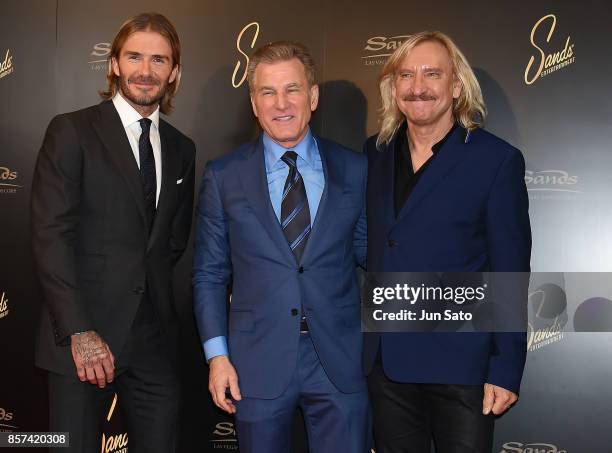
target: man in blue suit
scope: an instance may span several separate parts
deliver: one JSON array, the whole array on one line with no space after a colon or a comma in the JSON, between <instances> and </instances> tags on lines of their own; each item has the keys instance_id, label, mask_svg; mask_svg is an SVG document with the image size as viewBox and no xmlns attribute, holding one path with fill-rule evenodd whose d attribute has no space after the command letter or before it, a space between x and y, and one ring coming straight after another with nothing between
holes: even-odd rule
<instances>
[{"instance_id":1,"label":"man in blue suit","mask_svg":"<svg viewBox=\"0 0 612 453\"><path fill-rule=\"evenodd\" d=\"M209 366L209 389L217 407L234 414L241 452L289 452L292 418L297 407L303 410L311 452L365 452L368 435L368 405L366 381L362 371L359 296L355 266L365 262L366 248L365 194L367 178L367 160L365 156L313 135L308 127L312 112L316 109L319 95L313 59L304 45L288 42L274 42L256 50L249 63L248 76L252 108L264 132L254 141L207 165L200 190L193 274L195 315ZM225 302L231 284L231 302L228 316Z\"/></svg>"},{"instance_id":2,"label":"man in blue suit","mask_svg":"<svg viewBox=\"0 0 612 453\"><path fill-rule=\"evenodd\" d=\"M524 158L516 148L480 128L486 114L479 85L464 56L447 36L438 32L424 32L409 37L386 62L380 81L383 108L380 133L366 142L369 167L367 199L368 213L368 272L528 272L530 268L531 235L528 213L528 198L524 180ZM374 416L374 431L377 453L402 452L428 453L433 439L438 453L476 452L491 453L495 415L503 413L517 400L526 354L526 334L505 332L489 333L410 332L366 334L364 359Z\"/></svg>"}]
</instances>

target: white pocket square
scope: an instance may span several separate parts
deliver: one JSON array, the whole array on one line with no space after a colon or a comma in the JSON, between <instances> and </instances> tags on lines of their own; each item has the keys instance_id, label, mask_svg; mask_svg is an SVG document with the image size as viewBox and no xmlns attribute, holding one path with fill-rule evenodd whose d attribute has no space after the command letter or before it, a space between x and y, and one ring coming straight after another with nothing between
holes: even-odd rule
<instances>
[{"instance_id":1,"label":"white pocket square","mask_svg":"<svg viewBox=\"0 0 612 453\"><path fill-rule=\"evenodd\" d=\"M180 179L176 181L176 183L177 185L182 183L183 181L183 179Z\"/></svg>"}]
</instances>

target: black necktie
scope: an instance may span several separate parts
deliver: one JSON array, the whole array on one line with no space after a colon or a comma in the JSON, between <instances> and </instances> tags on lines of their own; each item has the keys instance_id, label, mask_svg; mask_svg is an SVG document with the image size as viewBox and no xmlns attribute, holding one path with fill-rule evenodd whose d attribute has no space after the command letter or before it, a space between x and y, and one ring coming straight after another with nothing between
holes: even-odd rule
<instances>
[{"instance_id":1,"label":"black necktie","mask_svg":"<svg viewBox=\"0 0 612 453\"><path fill-rule=\"evenodd\" d=\"M281 207L281 225L285 236L296 259L299 263L306 245L311 228L309 207L303 180L297 168L297 153L294 151L286 151L281 159L289 166L289 173L285 183Z\"/></svg>"},{"instance_id":2,"label":"black necktie","mask_svg":"<svg viewBox=\"0 0 612 453\"><path fill-rule=\"evenodd\" d=\"M147 118L143 118L139 120L142 131L139 140L140 171L144 193L145 208L149 222L149 226L151 226L154 218L156 206L156 187L157 189L156 179L155 160L150 139L150 132L151 120Z\"/></svg>"}]
</instances>

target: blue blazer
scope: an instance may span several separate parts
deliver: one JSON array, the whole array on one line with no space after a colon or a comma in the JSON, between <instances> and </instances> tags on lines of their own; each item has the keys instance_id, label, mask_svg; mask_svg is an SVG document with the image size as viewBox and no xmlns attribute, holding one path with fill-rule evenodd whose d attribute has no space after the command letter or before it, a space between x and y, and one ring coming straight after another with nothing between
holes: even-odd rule
<instances>
[{"instance_id":1,"label":"blue blazer","mask_svg":"<svg viewBox=\"0 0 612 453\"><path fill-rule=\"evenodd\" d=\"M520 151L493 135L481 129L473 130L469 135L462 127L457 127L442 146L435 158L424 172L396 219L394 212L394 154L395 138L386 146L376 149L376 136L369 138L366 144L369 167L367 198L368 220L368 271L385 272L528 272L530 268L531 234L528 212L528 197L524 179L525 163ZM366 372L370 371L380 344L384 371L389 378L398 382L459 384L472 385L490 383L518 393L526 356L526 333L425 333L402 333L366 334L363 362Z\"/></svg>"},{"instance_id":2,"label":"blue blazer","mask_svg":"<svg viewBox=\"0 0 612 453\"><path fill-rule=\"evenodd\" d=\"M363 391L365 386L361 360L363 338L360 327L360 312L356 265L365 263L367 234L366 230L365 197L367 178L367 157L332 142L316 137L325 176L325 187L301 263L297 262L284 236L270 200L265 170L262 138L242 146L228 155L208 163L204 173L196 214L197 226L193 270L194 306L197 323L202 342L217 336L228 336L230 359L237 370L242 396L271 399L278 397L288 385L296 366L297 359L301 305L308 319L310 333L321 362L329 378L340 391L347 393ZM232 295L228 316L226 304L229 284Z\"/></svg>"}]
</instances>

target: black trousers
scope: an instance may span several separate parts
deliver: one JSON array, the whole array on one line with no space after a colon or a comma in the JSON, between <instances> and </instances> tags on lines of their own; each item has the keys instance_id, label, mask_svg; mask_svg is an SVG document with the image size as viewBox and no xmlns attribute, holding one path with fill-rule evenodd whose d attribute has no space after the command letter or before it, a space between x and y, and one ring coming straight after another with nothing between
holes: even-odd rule
<instances>
[{"instance_id":1,"label":"black trousers","mask_svg":"<svg viewBox=\"0 0 612 453\"><path fill-rule=\"evenodd\" d=\"M398 383L388 379L384 373L379 354L373 369L368 378L368 385L373 413L374 436L377 453L430 453L432 438L434 442L436 453L491 453L493 437L494 415L482 415L483 385L472 386L467 385Z\"/></svg>"},{"instance_id":2,"label":"black trousers","mask_svg":"<svg viewBox=\"0 0 612 453\"><path fill-rule=\"evenodd\" d=\"M180 391L177 371L169 357L171 352L154 315L147 306L140 309L132 327L129 338L119 360L115 356L117 369L113 383L102 389L88 382L80 382L76 374L70 376L48 373L49 394L50 431L68 431L70 435L70 448L50 449L50 451L60 453L98 453L101 449L102 433L111 405L113 396L116 391L124 422L126 421L130 453L170 453L176 450L178 412Z\"/></svg>"}]
</instances>

